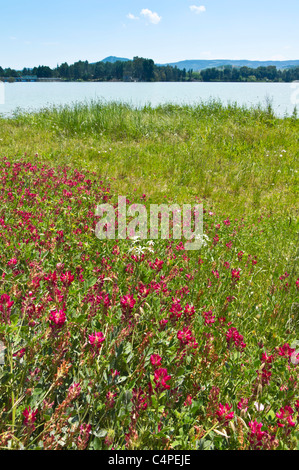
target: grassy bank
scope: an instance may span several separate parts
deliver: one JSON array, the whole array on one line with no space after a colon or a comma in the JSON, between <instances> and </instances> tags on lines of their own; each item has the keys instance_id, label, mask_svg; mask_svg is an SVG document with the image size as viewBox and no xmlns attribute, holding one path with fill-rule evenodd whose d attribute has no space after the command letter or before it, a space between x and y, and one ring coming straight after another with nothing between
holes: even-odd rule
<instances>
[{"instance_id":1,"label":"grassy bank","mask_svg":"<svg viewBox=\"0 0 299 470\"><path fill-rule=\"evenodd\" d=\"M70 108L52 109L0 121L0 340L6 350L0 365L0 449L191 449L297 449L299 445L298 341L299 320L298 217L298 119L275 119L271 110L226 108L214 102L195 107L166 106L136 110L124 105L94 103ZM203 203L204 242L200 250L186 251L181 240L97 240L94 231L99 218L95 216L96 205L108 202L116 206L118 195L127 195L128 203L143 202L148 209L151 202Z\"/></svg>"},{"instance_id":2,"label":"grassy bank","mask_svg":"<svg viewBox=\"0 0 299 470\"><path fill-rule=\"evenodd\" d=\"M224 107L217 101L195 107L166 105L156 108L147 107L137 110L125 105L96 103L60 108L47 109L37 114L21 115L12 120L0 120L1 154L21 156L26 152L31 157L38 153L40 159L57 163L70 163L99 171L104 177L115 178L114 186L119 193L125 194L134 187L157 199L165 195L181 202L196 195L220 205L224 209L239 215L248 210L258 210L266 208L290 213L295 209L298 196L298 119L276 119L271 110L241 109L236 106Z\"/></svg>"}]
</instances>

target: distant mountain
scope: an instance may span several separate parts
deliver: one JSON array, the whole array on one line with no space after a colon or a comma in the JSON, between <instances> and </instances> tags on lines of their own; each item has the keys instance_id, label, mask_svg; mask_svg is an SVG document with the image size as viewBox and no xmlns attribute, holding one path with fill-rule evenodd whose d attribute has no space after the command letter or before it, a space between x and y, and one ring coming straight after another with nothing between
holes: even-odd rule
<instances>
[{"instance_id":1,"label":"distant mountain","mask_svg":"<svg viewBox=\"0 0 299 470\"><path fill-rule=\"evenodd\" d=\"M230 65L234 67L241 67L246 66L252 68L256 68L262 66L276 66L277 69L285 69L299 66L299 60L277 61L261 61L239 60L227 60L221 59L217 60L215 59L213 60L187 60L163 64L157 64L155 65L164 66L169 65L178 68L182 70L185 68L187 71L191 69L195 72L209 68L218 67L222 67L226 65ZM118 61L127 61L132 60L127 58L121 58L113 56L109 56L102 60L102 62L109 62L114 63Z\"/></svg>"},{"instance_id":2,"label":"distant mountain","mask_svg":"<svg viewBox=\"0 0 299 470\"><path fill-rule=\"evenodd\" d=\"M107 62L114 63L118 61L126 62L131 60L126 58L121 58L113 56L109 56L102 60L102 62L106 63Z\"/></svg>"},{"instance_id":3,"label":"distant mountain","mask_svg":"<svg viewBox=\"0 0 299 470\"><path fill-rule=\"evenodd\" d=\"M188 60L176 62L175 63L159 64L160 65L168 65L182 69L197 71L203 70L209 68L218 67L222 67L226 65L230 65L234 67L241 67L246 66L252 68L256 68L262 66L276 66L277 69L285 69L299 66L299 60L279 61L261 61L239 60L226 60L221 59L217 60Z\"/></svg>"}]
</instances>

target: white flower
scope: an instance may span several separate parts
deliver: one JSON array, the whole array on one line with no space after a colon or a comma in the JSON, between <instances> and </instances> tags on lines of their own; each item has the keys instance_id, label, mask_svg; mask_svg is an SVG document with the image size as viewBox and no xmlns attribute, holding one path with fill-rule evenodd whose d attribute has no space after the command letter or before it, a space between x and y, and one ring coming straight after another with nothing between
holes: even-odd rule
<instances>
[{"instance_id":1,"label":"white flower","mask_svg":"<svg viewBox=\"0 0 299 470\"><path fill-rule=\"evenodd\" d=\"M261 404L257 402L254 402L254 404L256 408L257 411L259 412L264 410L264 405Z\"/></svg>"}]
</instances>

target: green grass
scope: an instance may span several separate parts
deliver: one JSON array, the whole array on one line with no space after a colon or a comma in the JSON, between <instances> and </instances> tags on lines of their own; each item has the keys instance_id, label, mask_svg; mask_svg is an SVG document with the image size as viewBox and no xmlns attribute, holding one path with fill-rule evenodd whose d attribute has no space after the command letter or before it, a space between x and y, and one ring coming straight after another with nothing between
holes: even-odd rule
<instances>
[{"instance_id":1,"label":"green grass","mask_svg":"<svg viewBox=\"0 0 299 470\"><path fill-rule=\"evenodd\" d=\"M241 108L236 105L225 107L218 102L213 101L196 106L165 105L154 108L149 106L139 109L135 109L125 104L110 103L106 104L95 102L45 109L35 114L16 114L15 119L0 119L1 153L19 156L25 153L31 158L37 152L42 159L59 163L70 163L99 171L104 176L114 180L113 185L119 193L127 194L133 187L159 200L165 195L183 203L195 195L215 204L225 211L239 215L247 211L269 209L290 214L297 213L298 185L299 126L298 119L290 118L279 119L274 116L270 106L264 110L257 108Z\"/></svg>"}]
</instances>

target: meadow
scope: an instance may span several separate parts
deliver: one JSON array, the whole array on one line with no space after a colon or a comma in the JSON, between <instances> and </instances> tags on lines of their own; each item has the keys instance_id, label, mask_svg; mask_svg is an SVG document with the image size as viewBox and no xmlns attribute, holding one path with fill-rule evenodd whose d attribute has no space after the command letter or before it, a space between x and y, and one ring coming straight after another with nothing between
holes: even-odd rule
<instances>
[{"instance_id":1,"label":"meadow","mask_svg":"<svg viewBox=\"0 0 299 470\"><path fill-rule=\"evenodd\" d=\"M296 115L278 119L271 108L246 108L212 101L195 106L167 105L135 109L125 104L92 102L71 107L49 108L33 113L17 112L12 119L0 118L0 340L3 346L0 368L0 449L33 449L222 450L299 449L299 400L298 385L299 341L299 257L298 190L299 123ZM99 240L95 235L97 205L108 202L116 207L119 195L126 196L128 203L204 204L204 242L200 250L186 251L182 240Z\"/></svg>"}]
</instances>

